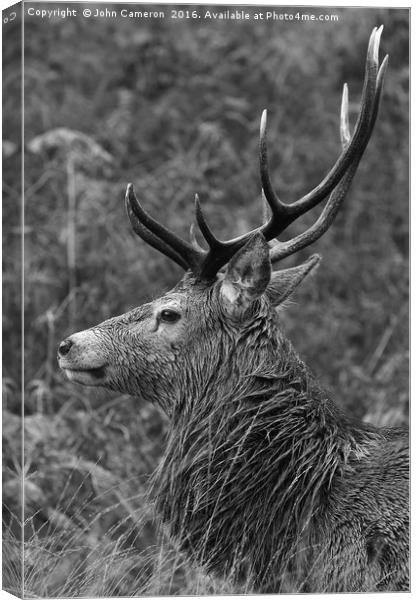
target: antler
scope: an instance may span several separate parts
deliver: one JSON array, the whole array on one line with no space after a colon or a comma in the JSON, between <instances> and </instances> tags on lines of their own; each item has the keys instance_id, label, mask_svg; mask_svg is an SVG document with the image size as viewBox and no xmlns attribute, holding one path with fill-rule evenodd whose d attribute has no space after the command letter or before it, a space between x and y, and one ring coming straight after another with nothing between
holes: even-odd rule
<instances>
[{"instance_id":1,"label":"antler","mask_svg":"<svg viewBox=\"0 0 416 600\"><path fill-rule=\"evenodd\" d=\"M189 269L200 279L209 280L215 278L216 274L247 241L255 233L261 232L267 241L273 240L289 226L296 219L310 210L330 195L318 220L306 231L285 242L275 241L270 252L272 262L276 262L311 244L324 234L332 223L348 190L371 135L376 120L388 56L385 57L380 67L378 60L380 39L383 27L374 28L369 40L360 110L352 137L349 130L348 105L348 87L344 85L341 107L340 128L342 151L336 162L321 182L310 192L298 200L290 204L283 203L273 189L270 179L268 167L266 132L267 128L267 110L263 111L260 128L260 172L263 194L270 208L271 217L263 226L231 240L223 241L218 240L210 229L202 212L201 204L196 194L195 201L196 219L200 230L210 249L204 250L197 244L192 230L191 236L192 244L181 239L150 216L141 206L135 195L132 184L128 185L126 195L126 208L134 230L140 237L184 268Z\"/></svg>"}]
</instances>

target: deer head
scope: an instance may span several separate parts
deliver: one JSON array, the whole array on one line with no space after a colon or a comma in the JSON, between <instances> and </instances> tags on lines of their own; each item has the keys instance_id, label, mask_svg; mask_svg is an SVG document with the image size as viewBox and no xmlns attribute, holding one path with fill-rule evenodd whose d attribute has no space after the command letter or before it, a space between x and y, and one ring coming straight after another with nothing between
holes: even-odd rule
<instances>
[{"instance_id":1,"label":"deer head","mask_svg":"<svg viewBox=\"0 0 416 600\"><path fill-rule=\"evenodd\" d=\"M267 112L263 112L260 129L260 172L263 196L269 207L270 219L260 227L229 241L219 241L208 226L197 195L195 199L196 221L208 247L204 249L199 245L191 227L191 243L180 238L149 215L137 199L132 184L127 185L126 208L133 228L138 236L186 270L185 275L175 288L152 302L86 330L72 335L59 345L58 362L70 380L86 385L102 386L143 397L160 405L168 414L187 396L196 398L211 386L235 386L235 375L244 376L244 364L252 371L264 353L276 354L276 340L281 339L275 308L282 304L321 260L316 254L303 264L289 269L273 270L272 266L317 240L330 227L345 197L371 135L376 119L387 61L387 55L379 68L378 55L382 27L373 30L369 42L360 110L354 130L350 135L348 112L348 87L344 86L341 106L340 131L342 150L336 162L321 182L311 191L290 205L282 202L273 189L269 175L266 136ZM326 199L326 203L317 221L304 232L286 241L276 239L293 221ZM248 345L247 338L248 330L253 334Z\"/></svg>"}]
</instances>

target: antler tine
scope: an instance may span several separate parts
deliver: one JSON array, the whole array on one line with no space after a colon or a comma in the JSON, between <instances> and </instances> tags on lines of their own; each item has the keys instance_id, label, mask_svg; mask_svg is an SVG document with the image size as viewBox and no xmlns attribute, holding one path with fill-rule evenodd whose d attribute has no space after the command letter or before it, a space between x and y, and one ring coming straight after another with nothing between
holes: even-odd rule
<instances>
[{"instance_id":1,"label":"antler tine","mask_svg":"<svg viewBox=\"0 0 416 600\"><path fill-rule=\"evenodd\" d=\"M273 189L270 179L268 165L267 140L267 111L263 110L260 128L260 173L263 192L272 213L271 218L262 227L236 239L221 244L228 245L235 244L236 251L250 235L259 230L264 234L266 240L270 241L282 232L297 218L311 209L324 199L337 185L357 155L361 156L369 139L368 131L370 131L375 120L374 107L378 76L383 76L385 62L378 70L378 58L380 39L383 27L373 28L368 45L365 74L360 110L352 137L342 137L342 152L335 164L319 185L301 199L290 204L283 203ZM345 103L348 99L347 87L344 92ZM347 121L340 126L347 127ZM348 114L344 110L344 115Z\"/></svg>"},{"instance_id":2,"label":"antler tine","mask_svg":"<svg viewBox=\"0 0 416 600\"><path fill-rule=\"evenodd\" d=\"M261 142L261 175L263 188L267 199L279 220L273 224L271 220L263 232L267 239L271 233L278 235L294 220L315 206L327 196L339 181L354 158L357 152L360 152L366 139L366 130L372 117L372 111L374 100L378 67L378 56L380 40L383 27L382 26L373 30L369 40L363 89L360 111L356 124L353 135L348 144L344 146L341 154L324 179L311 191L300 199L290 204L286 204L280 201L272 188L268 172L266 142L263 136Z\"/></svg>"},{"instance_id":3,"label":"antler tine","mask_svg":"<svg viewBox=\"0 0 416 600\"><path fill-rule=\"evenodd\" d=\"M197 275L202 279L209 280L213 279L222 266L224 266L238 249L245 243L246 239L245 235L230 241L222 242L216 238L209 227L203 214L201 204L197 193L195 196L195 209L197 222L201 232L209 247L209 251L205 253L203 262Z\"/></svg>"},{"instance_id":4,"label":"antler tine","mask_svg":"<svg viewBox=\"0 0 416 600\"><path fill-rule=\"evenodd\" d=\"M195 227L194 223L191 223L190 227L190 231L189 233L192 246L199 252L204 253L205 251L200 245L196 237L195 232Z\"/></svg>"},{"instance_id":5,"label":"antler tine","mask_svg":"<svg viewBox=\"0 0 416 600\"><path fill-rule=\"evenodd\" d=\"M131 209L127 201L126 203L126 209L133 229L136 234L147 243L164 254L165 255L170 258L180 266L186 270L188 268L187 264L182 257L178 255L178 254L142 225Z\"/></svg>"},{"instance_id":6,"label":"antler tine","mask_svg":"<svg viewBox=\"0 0 416 600\"><path fill-rule=\"evenodd\" d=\"M306 231L292 239L282 243L276 242L270 253L270 259L272 263L277 262L308 246L321 237L328 229L333 222L352 181L359 164L359 160L357 158L348 168L342 179L333 191L322 212L315 224Z\"/></svg>"},{"instance_id":7,"label":"antler tine","mask_svg":"<svg viewBox=\"0 0 416 600\"><path fill-rule=\"evenodd\" d=\"M268 222L270 214L269 211L269 207L263 188L262 190L261 196L262 202L262 224L266 224Z\"/></svg>"},{"instance_id":8,"label":"antler tine","mask_svg":"<svg viewBox=\"0 0 416 600\"><path fill-rule=\"evenodd\" d=\"M348 86L345 82L343 89L343 92L341 105L340 124L340 132L341 144L343 149L347 146L351 138L349 120L349 101Z\"/></svg>"},{"instance_id":9,"label":"antler tine","mask_svg":"<svg viewBox=\"0 0 416 600\"><path fill-rule=\"evenodd\" d=\"M195 212L198 225L202 234L204 238L208 244L210 249L218 248L221 247L221 243L214 235L209 227L203 214L201 205L198 194L195 194Z\"/></svg>"},{"instance_id":10,"label":"antler tine","mask_svg":"<svg viewBox=\"0 0 416 600\"><path fill-rule=\"evenodd\" d=\"M197 193L195 196L195 205L196 217L200 230L208 244L210 249L205 258L201 273L201 277L209 279L229 260L236 251L242 247L249 237L259 230L266 236L271 230L270 235L265 238L271 241L274 236L273 228L275 227L276 220L285 216L284 209L284 205L273 191L268 172L267 147L267 110L263 110L260 125L260 169L262 184L262 193L264 222L262 226L248 233L224 242L217 239L214 235L209 227L203 214L201 205ZM272 215L270 219L267 218L267 204L271 209ZM288 225L284 223L282 230Z\"/></svg>"},{"instance_id":11,"label":"antler tine","mask_svg":"<svg viewBox=\"0 0 416 600\"><path fill-rule=\"evenodd\" d=\"M367 143L371 135L376 120L386 68L388 63L388 56L386 56L380 68L377 79L373 110L362 149L354 158L348 167L346 172L331 194L318 220L306 231L292 239L285 242L279 242L271 249L270 256L272 262L276 262L304 248L314 242L325 233L333 222L352 181ZM344 85L341 107L340 126L340 136L342 145L346 143L350 136L348 112L348 87Z\"/></svg>"},{"instance_id":12,"label":"antler tine","mask_svg":"<svg viewBox=\"0 0 416 600\"><path fill-rule=\"evenodd\" d=\"M128 184L126 194L126 204L127 212L134 230L141 238L185 268L197 269L204 257L204 256L187 242L183 240L170 231L150 216L141 206L134 192L133 184Z\"/></svg>"},{"instance_id":13,"label":"antler tine","mask_svg":"<svg viewBox=\"0 0 416 600\"><path fill-rule=\"evenodd\" d=\"M270 207L272 214L275 220L284 220L286 216L286 206L279 198L275 192L271 183L268 168L267 134L267 110L265 109L262 113L260 125L260 142L259 146L260 154L260 174L262 186L263 196ZM266 224L265 230L270 225Z\"/></svg>"},{"instance_id":14,"label":"antler tine","mask_svg":"<svg viewBox=\"0 0 416 600\"><path fill-rule=\"evenodd\" d=\"M374 102L378 69L378 59L380 39L383 28L383 26L373 29L368 46L365 74L360 110L356 123L352 137L349 143L344 149L334 165L323 180L311 191L302 198L291 204L289 210L294 219L303 214L315 206L327 196L345 173L348 166L354 159L356 153L364 149L367 142L366 130L370 123L372 118L372 111Z\"/></svg>"}]
</instances>

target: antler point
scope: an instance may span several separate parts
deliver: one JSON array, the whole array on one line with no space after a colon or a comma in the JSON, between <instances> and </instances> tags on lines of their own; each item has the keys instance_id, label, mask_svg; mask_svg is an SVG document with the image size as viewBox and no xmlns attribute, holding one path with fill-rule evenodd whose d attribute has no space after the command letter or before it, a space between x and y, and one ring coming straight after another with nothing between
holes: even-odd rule
<instances>
[{"instance_id":1,"label":"antler point","mask_svg":"<svg viewBox=\"0 0 416 600\"><path fill-rule=\"evenodd\" d=\"M262 112L260 126L260 134L261 138L263 138L265 134L267 125L267 109L264 109Z\"/></svg>"},{"instance_id":2,"label":"antler point","mask_svg":"<svg viewBox=\"0 0 416 600\"><path fill-rule=\"evenodd\" d=\"M317 254L319 253L315 253L309 257L308 262L312 262L316 263L321 261L322 259L321 255Z\"/></svg>"},{"instance_id":3,"label":"antler point","mask_svg":"<svg viewBox=\"0 0 416 600\"><path fill-rule=\"evenodd\" d=\"M380 42L381 36L383 29L382 25L381 27L375 29L373 48L372 57L372 58L376 65L378 65L378 59Z\"/></svg>"},{"instance_id":4,"label":"antler point","mask_svg":"<svg viewBox=\"0 0 416 600\"><path fill-rule=\"evenodd\" d=\"M126 190L126 199L130 198L131 196L135 196L134 189L134 187L132 183L128 183Z\"/></svg>"},{"instance_id":5,"label":"antler point","mask_svg":"<svg viewBox=\"0 0 416 600\"><path fill-rule=\"evenodd\" d=\"M349 102L348 85L345 83L343 87L343 91L341 104L340 123L340 135L342 147L345 148L349 142L351 138L349 122Z\"/></svg>"}]
</instances>

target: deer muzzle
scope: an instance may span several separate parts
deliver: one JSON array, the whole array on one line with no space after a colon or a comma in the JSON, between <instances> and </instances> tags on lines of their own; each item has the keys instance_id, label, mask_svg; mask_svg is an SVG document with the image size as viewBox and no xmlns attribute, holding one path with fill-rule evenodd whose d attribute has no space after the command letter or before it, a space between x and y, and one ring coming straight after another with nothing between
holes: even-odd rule
<instances>
[{"instance_id":1,"label":"deer muzzle","mask_svg":"<svg viewBox=\"0 0 416 600\"><path fill-rule=\"evenodd\" d=\"M85 385L94 386L104 384L107 378L107 362L99 343L97 337L92 330L87 330L72 335L61 342L58 348L58 353L57 357L59 366L65 373L69 380Z\"/></svg>"}]
</instances>

